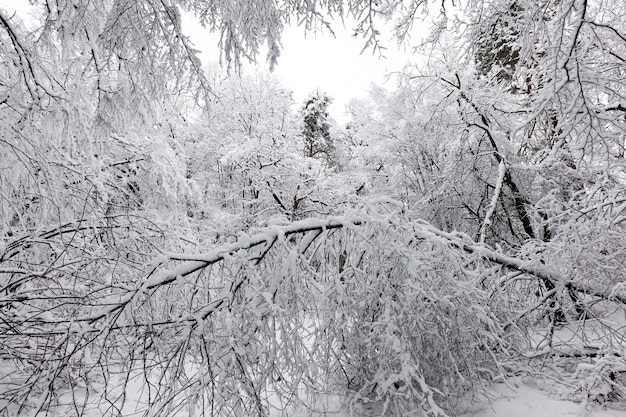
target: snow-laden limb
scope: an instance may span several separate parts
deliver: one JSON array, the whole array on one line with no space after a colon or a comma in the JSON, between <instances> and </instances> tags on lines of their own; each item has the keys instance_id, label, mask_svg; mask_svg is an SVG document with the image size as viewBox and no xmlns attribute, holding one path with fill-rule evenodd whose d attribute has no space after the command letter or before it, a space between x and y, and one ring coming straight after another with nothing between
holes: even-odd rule
<instances>
[{"instance_id":1,"label":"snow-laden limb","mask_svg":"<svg viewBox=\"0 0 626 417\"><path fill-rule=\"evenodd\" d=\"M290 225L281 227L275 226L253 236L240 239L234 243L220 247L212 251L202 254L183 254L169 253L163 254L170 260L188 261L171 270L158 273L147 279L142 287L147 290L173 282L180 276L184 277L225 259L226 256L237 254L241 251L251 249L262 245L271 246L276 240L296 234L307 234L311 232L319 232L341 228L348 226L358 226L365 222L364 217L349 217L345 218L337 217L323 220L317 219L310 219L298 221ZM247 255L253 258L253 255Z\"/></svg>"},{"instance_id":2,"label":"snow-laden limb","mask_svg":"<svg viewBox=\"0 0 626 417\"><path fill-rule=\"evenodd\" d=\"M84 322L92 323L109 316L114 313L118 313L136 297L146 292L171 283L206 268L231 256L240 256L245 259L260 261L259 255L255 253L244 254L240 252L259 247L271 247L276 240L281 239L297 234L303 234L307 236L311 233L318 235L325 230L332 230L348 226L357 226L363 224L365 215L361 217L339 217L327 219L311 219L295 222L290 225L281 227L274 226L252 236L243 236L234 243L222 246L214 250L200 254L184 254L168 253L162 254L148 263L153 266L163 265L167 260L174 261L186 261L172 269L154 273L135 288L104 297L91 308L89 312L67 320L48 320L39 318L37 322L54 324L60 326L55 329L54 333L59 334L63 333L63 323ZM204 308L198 313L200 317L205 318L223 304L221 300ZM0 272L22 274L28 272L21 269L11 268ZM311 243L307 238L302 241L300 250L303 254ZM268 252L263 248L263 254ZM155 259L159 261L155 265Z\"/></svg>"},{"instance_id":3,"label":"snow-laden limb","mask_svg":"<svg viewBox=\"0 0 626 417\"><path fill-rule=\"evenodd\" d=\"M500 195L506 172L505 159L500 159L498 167L498 174L492 197L492 198L480 229L480 236L479 241L483 244L485 241L485 236L486 230L489 226L491 222L491 218L496 208Z\"/></svg>"},{"instance_id":4,"label":"snow-laden limb","mask_svg":"<svg viewBox=\"0 0 626 417\"><path fill-rule=\"evenodd\" d=\"M520 272L534 276L538 278L547 280L563 288L572 288L583 293L608 300L614 300L626 305L626 296L619 293L622 291L615 291L614 288L599 288L575 278L567 278L550 266L538 264L537 260L527 260L504 254L497 251L487 245L474 243L469 237L456 233L445 232L427 224L422 224L422 227L416 228L415 234L417 238L432 239L444 239L444 242L471 254L475 254L486 260Z\"/></svg>"},{"instance_id":5,"label":"snow-laden limb","mask_svg":"<svg viewBox=\"0 0 626 417\"><path fill-rule=\"evenodd\" d=\"M26 269L20 268L0 268L0 274L29 274L32 272L31 271Z\"/></svg>"}]
</instances>

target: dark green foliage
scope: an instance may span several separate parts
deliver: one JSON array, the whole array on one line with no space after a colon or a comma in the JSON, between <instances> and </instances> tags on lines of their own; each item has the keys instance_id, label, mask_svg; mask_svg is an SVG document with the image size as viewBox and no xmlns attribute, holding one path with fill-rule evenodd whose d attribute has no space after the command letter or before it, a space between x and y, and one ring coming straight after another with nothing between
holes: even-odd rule
<instances>
[{"instance_id":1,"label":"dark green foliage","mask_svg":"<svg viewBox=\"0 0 626 417\"><path fill-rule=\"evenodd\" d=\"M316 90L307 98L302 109L303 123L303 133L305 145L305 156L310 157L320 157L331 163L333 159L333 145L330 130L328 107L332 103L332 98L325 93Z\"/></svg>"},{"instance_id":2,"label":"dark green foliage","mask_svg":"<svg viewBox=\"0 0 626 417\"><path fill-rule=\"evenodd\" d=\"M515 1L509 4L496 5L483 19L475 30L474 59L478 71L481 75L486 76L493 72L498 81L512 82L513 75L520 58L519 54L520 48L517 43L519 39L519 32L516 25L524 9Z\"/></svg>"}]
</instances>

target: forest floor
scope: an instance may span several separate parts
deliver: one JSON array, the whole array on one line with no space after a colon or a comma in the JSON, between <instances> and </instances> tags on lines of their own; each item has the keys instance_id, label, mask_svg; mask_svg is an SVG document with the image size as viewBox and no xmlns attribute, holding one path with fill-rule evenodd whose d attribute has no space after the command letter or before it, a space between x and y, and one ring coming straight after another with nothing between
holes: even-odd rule
<instances>
[{"instance_id":1,"label":"forest floor","mask_svg":"<svg viewBox=\"0 0 626 417\"><path fill-rule=\"evenodd\" d=\"M578 400L566 400L563 391L557 385L547 386L545 382L539 382L529 379L508 380L506 384L496 383L485 391L483 399L470 401L459 407L465 411L449 417L626 417L626 405L622 402L611 402L603 404ZM348 411L340 411L339 399L326 399L325 406L326 412L308 412L294 413L294 417L352 417L357 416L361 417L380 416L373 409L371 414L356 413L351 415Z\"/></svg>"},{"instance_id":2,"label":"forest floor","mask_svg":"<svg viewBox=\"0 0 626 417\"><path fill-rule=\"evenodd\" d=\"M490 389L490 395L493 396L491 403L487 406L478 407L473 411L465 413L461 417L585 417L626 417L626 407L622 406L620 409L612 407L619 407L620 403L608 403L603 405L596 403L588 403L584 401L575 401L560 399L558 394L539 388L534 384L517 381L514 387L508 387L503 384L497 384Z\"/></svg>"}]
</instances>

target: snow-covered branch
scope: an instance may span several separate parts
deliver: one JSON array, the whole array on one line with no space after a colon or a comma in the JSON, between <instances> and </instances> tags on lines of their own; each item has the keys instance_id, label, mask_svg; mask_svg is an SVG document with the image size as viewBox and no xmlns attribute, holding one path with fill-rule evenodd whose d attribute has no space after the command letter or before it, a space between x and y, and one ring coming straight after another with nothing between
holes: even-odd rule
<instances>
[{"instance_id":1,"label":"snow-covered branch","mask_svg":"<svg viewBox=\"0 0 626 417\"><path fill-rule=\"evenodd\" d=\"M156 259L158 263L168 260L186 261L170 271L159 272L150 277L143 283L142 288L148 290L170 283L181 277L189 275L213 264L224 260L226 256L239 255L239 252L260 246L264 248L272 245L277 240L297 234L306 234L310 232L318 232L346 227L361 226L364 222L363 217L336 217L324 220L310 219L295 222L287 226L274 226L252 236L243 235L238 238L237 242L223 246L203 254L186 254L166 253ZM257 260L255 253L243 257Z\"/></svg>"},{"instance_id":2,"label":"snow-covered branch","mask_svg":"<svg viewBox=\"0 0 626 417\"><path fill-rule=\"evenodd\" d=\"M617 294L610 288L603 289L594 287L585 283L577 277L569 278L562 275L554 268L552 268L548 265L539 264L539 261L534 259L529 260L521 259L517 257L503 254L486 245L474 242L466 236L462 234L446 232L424 223L421 227L415 229L415 233L416 237L424 239L443 239L444 243L468 253L478 255L483 259L523 273L528 274L543 280L546 280L561 288L571 288L586 294L608 300L615 300L626 305L626 295Z\"/></svg>"},{"instance_id":3,"label":"snow-covered branch","mask_svg":"<svg viewBox=\"0 0 626 417\"><path fill-rule=\"evenodd\" d=\"M485 243L485 235L487 227L491 224L491 218L496 208L499 199L502 186L506 172L506 168L504 159L500 161L498 167L498 174L492 197L490 204L484 218L483 223L480 230L480 243Z\"/></svg>"}]
</instances>

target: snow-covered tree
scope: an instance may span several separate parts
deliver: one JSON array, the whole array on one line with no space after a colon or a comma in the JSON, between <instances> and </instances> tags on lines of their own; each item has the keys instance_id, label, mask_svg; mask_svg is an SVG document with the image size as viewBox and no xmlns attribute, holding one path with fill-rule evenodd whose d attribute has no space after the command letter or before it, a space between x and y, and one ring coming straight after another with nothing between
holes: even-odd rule
<instances>
[{"instance_id":1,"label":"snow-covered tree","mask_svg":"<svg viewBox=\"0 0 626 417\"><path fill-rule=\"evenodd\" d=\"M317 1L77 1L31 2L36 13L28 26L0 9L0 412L6 415L52 414L103 415L150 414L267 415L273 406L285 414L320 405L320 394L340 393L353 413L453 415L455 399L486 382L551 362L557 375L590 399L617 398L624 393L623 315L624 195L624 21L619 2L568 0L550 3L471 0L457 13L447 1L434 32L430 65L407 69L397 93L378 92L372 104L353 107L354 116L341 151L355 157L333 173L317 159L303 156L303 135L292 117L288 93L270 80L255 82L237 77L210 82L183 30L179 13L187 11L221 34L221 46L227 63L255 57L265 41L271 63L278 58L280 31L291 20L311 30L329 15L353 15L367 43L376 43L375 17L394 19L398 37L405 38L425 2ZM330 156L323 96L311 110L312 151Z\"/></svg>"},{"instance_id":2,"label":"snow-covered tree","mask_svg":"<svg viewBox=\"0 0 626 417\"><path fill-rule=\"evenodd\" d=\"M303 123L302 133L304 138L305 150L305 156L311 158L315 157L322 158L330 164L333 164L334 154L334 145L330 130L330 123L328 111L328 107L332 102L332 98L317 89L306 99L301 110L301 115Z\"/></svg>"},{"instance_id":3,"label":"snow-covered tree","mask_svg":"<svg viewBox=\"0 0 626 417\"><path fill-rule=\"evenodd\" d=\"M603 353L596 359L596 348L612 352L624 349L618 341L622 320L608 326L601 340L589 343L590 334L613 319L612 311L624 312L618 263L623 249L611 239L623 235L621 196L624 191L621 137L625 127L624 100L623 22L609 11L612 5L570 1L543 5L526 2L472 2L458 26L460 32L445 31L429 54L428 66L418 64L406 70L399 92L381 101L379 96L373 101L386 124L371 123L380 143L390 137L396 138L391 147L390 187L407 202L413 216L425 218L441 229L462 232L504 256L537 269L529 275L505 262L482 282L496 282L507 291L506 302L521 318L515 322L522 334L533 334L542 339L540 344L531 339L515 347L536 358L558 358L562 378L582 356L592 361L592 366L575 374L589 377L584 388L574 383L592 398L620 395L625 389L621 379L615 377L615 370L624 369L623 359ZM560 336L571 331L575 336L565 341Z\"/></svg>"}]
</instances>

